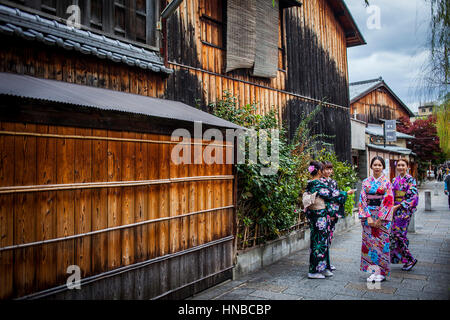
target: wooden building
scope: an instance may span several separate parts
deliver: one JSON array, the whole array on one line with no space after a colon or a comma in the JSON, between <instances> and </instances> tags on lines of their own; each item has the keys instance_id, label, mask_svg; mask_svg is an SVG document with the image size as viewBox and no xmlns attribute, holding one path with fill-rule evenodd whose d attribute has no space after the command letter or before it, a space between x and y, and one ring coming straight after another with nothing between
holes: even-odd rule
<instances>
[{"instance_id":1,"label":"wooden building","mask_svg":"<svg viewBox=\"0 0 450 320\"><path fill-rule=\"evenodd\" d=\"M209 118L205 112L208 104L221 99L224 89L238 97L240 105L256 102L259 114L275 107L279 122L287 124L291 138L302 116L326 98L325 108L315 121L314 132L335 136L330 141L341 160L350 160L351 151L347 55L347 48L365 43L345 3L339 0L281 0L272 5L272 0L183 0L171 15L161 19L161 15L169 0L60 0L0 0L0 39L4 45L0 48L1 102L0 115L0 284L0 298L120 298L124 299L183 298L231 277L235 213L235 176L231 165L174 165L169 159L171 150L170 133L176 128L185 128L192 132L195 119L203 121L206 128L233 128L232 124ZM67 290L67 267L80 265L82 290ZM250 32L240 35L239 14L245 11ZM221 146L226 151L233 144L230 140ZM231 65L235 62L247 62L247 66ZM191 141L207 144L210 140ZM240 47L243 42L252 46Z\"/></svg>"},{"instance_id":2,"label":"wooden building","mask_svg":"<svg viewBox=\"0 0 450 320\"><path fill-rule=\"evenodd\" d=\"M375 79L350 83L350 111L352 116L359 120L374 124L381 124L383 120L395 120L404 116L408 118L414 117L414 114L390 88L380 76L379 78Z\"/></svg>"},{"instance_id":3,"label":"wooden building","mask_svg":"<svg viewBox=\"0 0 450 320\"><path fill-rule=\"evenodd\" d=\"M401 158L407 159L411 164L410 172L414 177L417 173L417 165L414 160L415 155L411 150L407 148L407 141L415 137L396 131L397 142L392 142L384 143L383 120L396 120L402 117L414 117L413 113L390 88L381 77L375 79L350 83L350 110L353 120L366 123L365 135L366 137L366 147L364 151L359 148L353 148L352 152L353 162L360 169L359 176L362 180L370 174L370 162L373 157L380 156L385 160L387 166L385 173L391 180L396 174L396 168L397 160Z\"/></svg>"}]
</instances>

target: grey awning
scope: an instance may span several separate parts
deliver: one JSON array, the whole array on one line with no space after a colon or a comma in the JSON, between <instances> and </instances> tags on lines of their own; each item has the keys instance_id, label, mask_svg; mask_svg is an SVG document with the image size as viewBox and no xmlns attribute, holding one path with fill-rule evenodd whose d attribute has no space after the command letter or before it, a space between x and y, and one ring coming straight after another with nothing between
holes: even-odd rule
<instances>
[{"instance_id":1,"label":"grey awning","mask_svg":"<svg viewBox=\"0 0 450 320\"><path fill-rule=\"evenodd\" d=\"M38 100L47 101L105 110L118 111L128 113L145 115L163 119L168 119L192 122L199 121L206 125L223 128L243 128L230 122L180 102L105 89L34 77L9 73L0 73L0 95L7 95ZM162 121L161 126L165 125Z\"/></svg>"},{"instance_id":2,"label":"grey awning","mask_svg":"<svg viewBox=\"0 0 450 320\"><path fill-rule=\"evenodd\" d=\"M386 145L386 147L385 147L382 145L380 145L368 144L368 147L371 148L381 150L388 152L402 154L408 155L411 154L415 155L412 151L411 149L401 147L397 146L390 145Z\"/></svg>"},{"instance_id":3,"label":"grey awning","mask_svg":"<svg viewBox=\"0 0 450 320\"><path fill-rule=\"evenodd\" d=\"M384 136L383 129L384 128L380 125L377 125L369 124L365 130L366 133L370 135L379 136ZM413 139L416 137L397 131L396 132L396 137L402 139Z\"/></svg>"}]
</instances>

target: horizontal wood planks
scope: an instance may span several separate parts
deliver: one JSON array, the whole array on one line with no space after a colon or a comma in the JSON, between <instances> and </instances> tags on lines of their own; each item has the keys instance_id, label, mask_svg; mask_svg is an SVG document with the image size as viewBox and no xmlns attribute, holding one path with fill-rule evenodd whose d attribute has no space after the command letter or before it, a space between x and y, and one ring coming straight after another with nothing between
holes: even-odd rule
<instances>
[{"instance_id":1,"label":"horizontal wood planks","mask_svg":"<svg viewBox=\"0 0 450 320\"><path fill-rule=\"evenodd\" d=\"M357 114L361 118L371 123L379 123L379 119L397 119L403 116L409 117L409 115L401 104L389 93L383 87L372 91L351 104L350 110L351 114Z\"/></svg>"},{"instance_id":2,"label":"horizontal wood planks","mask_svg":"<svg viewBox=\"0 0 450 320\"><path fill-rule=\"evenodd\" d=\"M266 114L273 107L281 125L288 100L294 99L317 104L326 97L328 102L344 107L348 107L348 75L345 32L326 0L307 1L299 7L294 7L280 11L279 46L285 53L281 49L278 63L280 67L276 77L271 79L252 77L249 70L236 70L228 73L224 72L225 62L226 2L215 0L193 0L183 2L174 13L169 24L169 65L175 71L164 84L166 97L194 105L199 98L204 106L222 99L225 90L238 98L238 107L255 102L258 114ZM179 84L184 82L189 78L191 85L188 90ZM195 50L196 54L186 54L186 47Z\"/></svg>"},{"instance_id":3,"label":"horizontal wood planks","mask_svg":"<svg viewBox=\"0 0 450 320\"><path fill-rule=\"evenodd\" d=\"M1 131L54 134L59 136L14 136L0 133L0 187L77 183L81 185L94 182L150 180L232 174L232 164L174 164L171 155L176 144L154 143L147 141L170 141L170 136L119 131L86 129L54 126L0 122ZM148 220L176 216L233 204L233 179L190 181L138 186L86 188L0 194L0 248L39 241L71 236ZM67 268L71 265L79 265L82 279L185 250L232 235L233 208L200 213L188 216L54 242L5 250L0 250L1 273L0 298L12 298L24 296L64 284L68 280ZM136 272L128 274L125 282L117 280L107 283L111 290L119 293L112 298L151 297L143 291L148 290L155 296L195 281L199 277L204 277L225 268L214 261L223 261L223 249L213 249L210 257L200 259L201 253L158 263L154 270L155 278L144 280L149 274ZM225 155L225 147L218 147L211 153L205 152L210 141L198 139L200 154L207 153L206 159L221 153ZM129 141L90 139L96 137L137 139ZM201 263L206 264L197 271L192 271L189 267ZM64 138L69 135L86 136L87 139ZM226 261L230 262L226 267L231 267L231 256ZM123 283L133 283L133 287L128 286Z\"/></svg>"}]
</instances>

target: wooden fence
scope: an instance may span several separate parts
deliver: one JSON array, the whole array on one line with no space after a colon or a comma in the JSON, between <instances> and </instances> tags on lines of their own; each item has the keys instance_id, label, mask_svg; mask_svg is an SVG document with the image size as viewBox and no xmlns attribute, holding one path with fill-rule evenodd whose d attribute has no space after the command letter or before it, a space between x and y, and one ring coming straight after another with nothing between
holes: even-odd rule
<instances>
[{"instance_id":1,"label":"wooden fence","mask_svg":"<svg viewBox=\"0 0 450 320\"><path fill-rule=\"evenodd\" d=\"M67 297L141 299L169 297L180 288L185 288L184 295L189 295L202 288L200 282L230 270L232 266L234 219L234 178L232 164L173 164L170 156L175 143L170 141L170 136L118 131L17 123L0 122L0 298L39 297L48 295L60 298ZM67 268L72 265L80 266L82 282L81 290L67 290L66 283L68 277ZM130 270L145 270L150 264L153 269L130 280ZM221 148L224 156L233 149L224 143ZM201 144L203 152L210 141L191 141ZM115 278L116 287L106 282L104 278Z\"/></svg>"}]
</instances>

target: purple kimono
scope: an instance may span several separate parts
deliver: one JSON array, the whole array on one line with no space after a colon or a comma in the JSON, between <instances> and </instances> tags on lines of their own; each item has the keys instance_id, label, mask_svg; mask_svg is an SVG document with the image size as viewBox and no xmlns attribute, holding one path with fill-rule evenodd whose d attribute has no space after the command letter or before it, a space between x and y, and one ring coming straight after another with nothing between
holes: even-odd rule
<instances>
[{"instance_id":1,"label":"purple kimono","mask_svg":"<svg viewBox=\"0 0 450 320\"><path fill-rule=\"evenodd\" d=\"M407 238L407 231L410 221L412 215L416 210L418 202L418 193L415 179L411 175L407 174L404 176L398 176L394 178L392 182L393 188L395 205L401 205L394 214L393 219L393 224L390 239L391 263L397 264L398 263L403 263L405 264L413 262L415 260L410 252L408 248L409 242Z\"/></svg>"}]
</instances>

